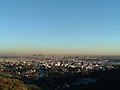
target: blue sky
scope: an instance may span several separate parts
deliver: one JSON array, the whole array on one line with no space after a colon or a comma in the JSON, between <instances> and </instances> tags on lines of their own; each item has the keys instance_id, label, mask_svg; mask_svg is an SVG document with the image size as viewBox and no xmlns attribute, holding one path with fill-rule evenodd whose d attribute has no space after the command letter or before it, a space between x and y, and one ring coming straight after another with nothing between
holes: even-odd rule
<instances>
[{"instance_id":1,"label":"blue sky","mask_svg":"<svg viewBox=\"0 0 120 90\"><path fill-rule=\"evenodd\" d=\"M120 4L119 6L120 2L119 0L1 0L0 3L0 53L3 54L8 54L33 53L42 53L63 54L103 54L110 55L108 54L120 55Z\"/></svg>"}]
</instances>

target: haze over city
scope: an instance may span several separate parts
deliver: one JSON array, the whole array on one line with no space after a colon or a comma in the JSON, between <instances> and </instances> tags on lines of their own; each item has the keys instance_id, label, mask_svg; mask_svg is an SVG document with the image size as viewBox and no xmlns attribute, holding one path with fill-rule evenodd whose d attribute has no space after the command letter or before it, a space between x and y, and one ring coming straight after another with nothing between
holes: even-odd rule
<instances>
[{"instance_id":1,"label":"haze over city","mask_svg":"<svg viewBox=\"0 0 120 90\"><path fill-rule=\"evenodd\" d=\"M120 0L0 0L0 90L120 90Z\"/></svg>"},{"instance_id":2,"label":"haze over city","mask_svg":"<svg viewBox=\"0 0 120 90\"><path fill-rule=\"evenodd\" d=\"M64 55L62 54L73 55L120 55L120 10L120 4L119 6L120 1L118 0L33 0L1 0L0 3L0 54L3 55L24 55L36 53L36 54L40 53L49 54L57 54Z\"/></svg>"}]
</instances>

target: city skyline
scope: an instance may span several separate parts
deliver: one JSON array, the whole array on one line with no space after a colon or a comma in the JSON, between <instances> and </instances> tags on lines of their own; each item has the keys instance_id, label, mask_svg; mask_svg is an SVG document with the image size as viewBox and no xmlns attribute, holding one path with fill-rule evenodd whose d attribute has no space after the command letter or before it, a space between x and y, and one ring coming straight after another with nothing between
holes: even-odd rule
<instances>
[{"instance_id":1,"label":"city skyline","mask_svg":"<svg viewBox=\"0 0 120 90\"><path fill-rule=\"evenodd\" d=\"M0 3L0 54L3 55L18 55L38 53L51 54L57 54L78 55L120 55L120 24L120 11L119 0L98 0L100 1L92 0L43 0L35 0L37 1L29 0L17 0L19 1L13 0L3 0Z\"/></svg>"}]
</instances>

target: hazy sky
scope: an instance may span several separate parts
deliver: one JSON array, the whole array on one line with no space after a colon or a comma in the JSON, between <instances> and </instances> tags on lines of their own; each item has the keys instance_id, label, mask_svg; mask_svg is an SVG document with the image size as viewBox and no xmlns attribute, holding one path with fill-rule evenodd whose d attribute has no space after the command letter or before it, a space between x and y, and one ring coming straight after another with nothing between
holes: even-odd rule
<instances>
[{"instance_id":1,"label":"hazy sky","mask_svg":"<svg viewBox=\"0 0 120 90\"><path fill-rule=\"evenodd\" d=\"M0 0L0 54L28 54L37 53L68 54L108 54L114 54L120 55L120 0Z\"/></svg>"}]
</instances>

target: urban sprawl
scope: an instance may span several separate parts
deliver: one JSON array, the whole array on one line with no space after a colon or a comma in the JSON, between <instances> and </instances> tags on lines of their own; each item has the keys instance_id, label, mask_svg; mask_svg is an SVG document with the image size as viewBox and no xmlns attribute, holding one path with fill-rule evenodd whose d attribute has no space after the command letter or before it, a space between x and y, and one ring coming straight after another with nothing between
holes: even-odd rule
<instances>
[{"instance_id":1,"label":"urban sprawl","mask_svg":"<svg viewBox=\"0 0 120 90\"><path fill-rule=\"evenodd\" d=\"M102 70L118 68L120 64L119 57L115 56L117 57L107 56L109 57L101 56L64 56L46 55L41 55L43 54L38 55L34 54L33 56L19 57L6 57L4 56L0 58L0 72L6 72L15 76L19 78L26 78L31 79L29 78L36 79L44 77L59 77L68 74L80 73L89 73L95 70Z\"/></svg>"},{"instance_id":2,"label":"urban sprawl","mask_svg":"<svg viewBox=\"0 0 120 90\"><path fill-rule=\"evenodd\" d=\"M22 81L26 84L34 84L38 86L44 90L63 90L67 88L69 89L70 88L78 87L83 84L87 84L97 82L98 79L100 79L93 76L91 78L91 74L96 71L106 71L118 69L120 68L120 56L66 56L50 55L38 54L40 55L34 54L30 56L1 56L0 59L0 76L3 76L9 78L14 78L18 79ZM40 90L42 89L37 89Z\"/></svg>"}]
</instances>

